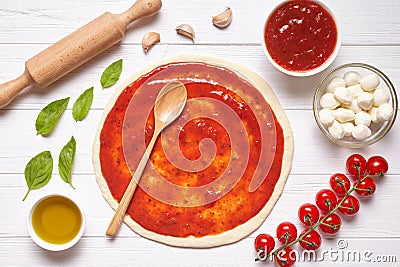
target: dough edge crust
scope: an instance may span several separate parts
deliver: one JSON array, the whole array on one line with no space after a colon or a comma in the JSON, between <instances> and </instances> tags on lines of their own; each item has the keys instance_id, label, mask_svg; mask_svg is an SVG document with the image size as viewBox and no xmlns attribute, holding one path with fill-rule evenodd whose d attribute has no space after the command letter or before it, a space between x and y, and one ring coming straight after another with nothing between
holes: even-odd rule
<instances>
[{"instance_id":1,"label":"dough edge crust","mask_svg":"<svg viewBox=\"0 0 400 267\"><path fill-rule=\"evenodd\" d=\"M206 248L219 246L236 242L246 237L259 228L266 219L282 193L284 187L291 170L294 148L294 142L292 130L289 121L276 96L267 82L256 73L249 69L231 62L216 58L199 55L180 55L156 63L146 67L133 74L120 84L111 97L105 108L94 139L92 159L97 182L101 190L103 196L112 208L116 210L119 203L114 199L102 174L101 170L99 154L100 150L100 134L106 118L122 91L135 80L159 66L174 62L202 62L213 65L218 65L226 68L232 71L252 84L263 96L272 109L283 130L284 142L284 148L282 160L281 173L277 183L271 196L266 205L253 217L244 223L232 229L220 234L201 237L176 237L163 235L147 230L137 223L129 216L125 217L124 222L136 233L146 238L159 242L173 246L195 248Z\"/></svg>"}]
</instances>

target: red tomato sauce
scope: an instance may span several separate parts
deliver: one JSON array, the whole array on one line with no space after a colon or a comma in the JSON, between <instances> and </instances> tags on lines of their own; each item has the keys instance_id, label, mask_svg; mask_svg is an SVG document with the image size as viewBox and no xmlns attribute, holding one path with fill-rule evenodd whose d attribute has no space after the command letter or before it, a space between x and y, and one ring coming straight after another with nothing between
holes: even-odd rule
<instances>
[{"instance_id":1,"label":"red tomato sauce","mask_svg":"<svg viewBox=\"0 0 400 267\"><path fill-rule=\"evenodd\" d=\"M269 200L280 175L284 148L283 131L268 104L258 90L235 74L227 69L202 63L172 63L159 67L136 80L121 93L106 118L100 136L100 155L101 171L114 198L119 202L132 176L127 163L138 162L145 149L133 141L129 148L134 153L124 153L123 135L136 136L143 135L146 145L150 141L154 128L154 117L152 113L147 113L146 109L151 109L155 97L163 84L155 83L148 83L149 78L157 76L158 81L179 77L181 80L191 76L199 79L185 84L188 95L188 104L181 117L187 116L191 112L200 115L182 126L178 126L180 118L165 130L166 140L174 130L179 129L178 147L186 158L192 160L200 157L199 139L210 138L215 145L215 158L208 167L200 171L184 171L170 163L165 154L161 137L157 141L141 180L140 185L136 190L127 212L132 219L144 228L159 234L177 237L216 235L235 228L255 216ZM233 132L227 133L226 129L213 119L200 117L210 99L221 101L236 113L238 117L243 121L250 148L248 161L243 174L233 188L222 197L205 205L189 207L173 205L157 199L145 190L155 190L151 181L154 177L153 172L159 173L168 182L185 187L201 186L219 178L226 169L228 161L235 160L235 155L230 153L235 149L231 142L237 133ZM254 192L249 192L249 186L258 165L269 169L261 185ZM275 125L274 138L262 137L260 127L267 127L270 119ZM136 113L131 111L128 124L125 116L132 98L139 99L140 106L134 106ZM254 106L258 106L265 118L258 122L254 112ZM207 98L201 105L190 106L189 102L199 98ZM265 151L265 158L260 158L265 144L274 149ZM173 197L174 191L165 191L165 197ZM240 88L242 94L235 93L231 88ZM272 166L262 166L270 158ZM237 151L240 159L242 151ZM147 83L148 87L142 88Z\"/></svg>"},{"instance_id":2,"label":"red tomato sauce","mask_svg":"<svg viewBox=\"0 0 400 267\"><path fill-rule=\"evenodd\" d=\"M268 20L264 32L264 36L267 50L274 61L283 68L290 71L302 72L314 69L325 63L335 51L338 36L338 32L336 24L333 18L326 9L316 2L308 0L292 0L284 3L272 12Z\"/></svg>"}]
</instances>

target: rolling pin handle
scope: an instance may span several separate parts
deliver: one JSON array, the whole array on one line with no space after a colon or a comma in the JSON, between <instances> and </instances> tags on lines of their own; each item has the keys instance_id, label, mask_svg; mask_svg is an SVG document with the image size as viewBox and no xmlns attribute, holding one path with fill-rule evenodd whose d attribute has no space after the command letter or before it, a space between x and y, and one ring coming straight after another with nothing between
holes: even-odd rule
<instances>
[{"instance_id":1,"label":"rolling pin handle","mask_svg":"<svg viewBox=\"0 0 400 267\"><path fill-rule=\"evenodd\" d=\"M15 97L25 88L28 86L33 84L34 82L30 74L25 69L25 71L22 75L15 79L5 83L1 84L0 85L0 108L5 106Z\"/></svg>"},{"instance_id":2,"label":"rolling pin handle","mask_svg":"<svg viewBox=\"0 0 400 267\"><path fill-rule=\"evenodd\" d=\"M128 10L118 15L124 26L125 27L126 27L135 20L153 15L161 9L162 5L162 4L161 0L137 0Z\"/></svg>"}]
</instances>

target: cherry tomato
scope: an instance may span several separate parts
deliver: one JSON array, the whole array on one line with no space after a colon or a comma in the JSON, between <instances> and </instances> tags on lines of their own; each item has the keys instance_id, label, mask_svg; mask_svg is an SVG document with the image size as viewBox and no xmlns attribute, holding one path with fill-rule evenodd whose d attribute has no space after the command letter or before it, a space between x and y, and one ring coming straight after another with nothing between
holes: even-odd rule
<instances>
[{"instance_id":1,"label":"cherry tomato","mask_svg":"<svg viewBox=\"0 0 400 267\"><path fill-rule=\"evenodd\" d=\"M306 203L302 205L301 205L298 211L298 216L300 220L304 225L309 226L313 225L317 223L319 218L319 212L318 208L314 205L310 203Z\"/></svg>"},{"instance_id":2,"label":"cherry tomato","mask_svg":"<svg viewBox=\"0 0 400 267\"><path fill-rule=\"evenodd\" d=\"M356 187L355 191L358 195L368 197L372 195L376 191L376 187L375 183L373 179L369 177L367 177L359 184ZM355 184L359 183L357 182L359 181L355 181Z\"/></svg>"},{"instance_id":3,"label":"cherry tomato","mask_svg":"<svg viewBox=\"0 0 400 267\"><path fill-rule=\"evenodd\" d=\"M336 207L337 203L337 199L335 193L331 190L327 189L323 189L319 191L316 196L316 203L318 207L321 211L328 212Z\"/></svg>"},{"instance_id":4,"label":"cherry tomato","mask_svg":"<svg viewBox=\"0 0 400 267\"><path fill-rule=\"evenodd\" d=\"M360 176L364 176L367 170L367 162L365 158L362 155L358 154L354 154L350 156L349 156L346 162L346 168L349 174L350 174L357 179L359 178L358 170L358 168L360 172Z\"/></svg>"},{"instance_id":5,"label":"cherry tomato","mask_svg":"<svg viewBox=\"0 0 400 267\"><path fill-rule=\"evenodd\" d=\"M325 233L330 234L334 234L336 233L340 230L341 224L342 223L341 219L337 214L333 213L328 217L326 218L324 222L319 225L320 229ZM323 217L324 216L321 216L321 220Z\"/></svg>"},{"instance_id":6,"label":"cherry tomato","mask_svg":"<svg viewBox=\"0 0 400 267\"><path fill-rule=\"evenodd\" d=\"M330 178L330 185L334 192L339 195L344 195L350 188L350 180L344 174L338 173L334 173Z\"/></svg>"},{"instance_id":7,"label":"cherry tomato","mask_svg":"<svg viewBox=\"0 0 400 267\"><path fill-rule=\"evenodd\" d=\"M297 238L297 230L294 224L293 224L289 222L284 222L280 224L279 224L277 228L276 233L278 239L281 243L285 244L289 243L293 241Z\"/></svg>"},{"instance_id":8,"label":"cherry tomato","mask_svg":"<svg viewBox=\"0 0 400 267\"><path fill-rule=\"evenodd\" d=\"M296 261L296 253L289 247L286 248L278 252L275 256L275 262L277 266L286 267L291 267Z\"/></svg>"},{"instance_id":9,"label":"cherry tomato","mask_svg":"<svg viewBox=\"0 0 400 267\"><path fill-rule=\"evenodd\" d=\"M274 248L275 246L275 241L273 237L271 235L262 233L257 236L254 242L254 246L257 253L259 253L259 251L262 251L259 256L265 256L264 252L265 253L266 251L268 255Z\"/></svg>"},{"instance_id":10,"label":"cherry tomato","mask_svg":"<svg viewBox=\"0 0 400 267\"><path fill-rule=\"evenodd\" d=\"M388 170L388 163L383 157L379 156L373 156L369 158L367 162L367 169L370 175L376 176L383 177L384 175Z\"/></svg>"},{"instance_id":11,"label":"cherry tomato","mask_svg":"<svg viewBox=\"0 0 400 267\"><path fill-rule=\"evenodd\" d=\"M301 246L305 249L310 250L315 250L319 248L321 244L321 237L319 233L316 231L314 230L309 233L299 242ZM307 229L306 229L300 234L302 235L309 230Z\"/></svg>"},{"instance_id":12,"label":"cherry tomato","mask_svg":"<svg viewBox=\"0 0 400 267\"><path fill-rule=\"evenodd\" d=\"M343 203L342 203L340 208L338 208L339 212L343 213L342 214L351 216L356 214L359 210L360 206L359 200L355 197L351 195L349 195ZM340 202L342 199L339 200L339 201Z\"/></svg>"}]
</instances>

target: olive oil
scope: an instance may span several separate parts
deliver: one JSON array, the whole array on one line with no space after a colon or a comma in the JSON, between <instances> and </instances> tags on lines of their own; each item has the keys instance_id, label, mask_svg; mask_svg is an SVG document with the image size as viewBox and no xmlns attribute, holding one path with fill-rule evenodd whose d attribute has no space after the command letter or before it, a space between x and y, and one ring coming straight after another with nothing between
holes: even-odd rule
<instances>
[{"instance_id":1,"label":"olive oil","mask_svg":"<svg viewBox=\"0 0 400 267\"><path fill-rule=\"evenodd\" d=\"M82 215L77 205L67 198L60 196L51 196L38 203L32 214L32 225L35 232L42 240L52 244L65 244L72 240L79 233L82 222Z\"/></svg>"}]
</instances>

